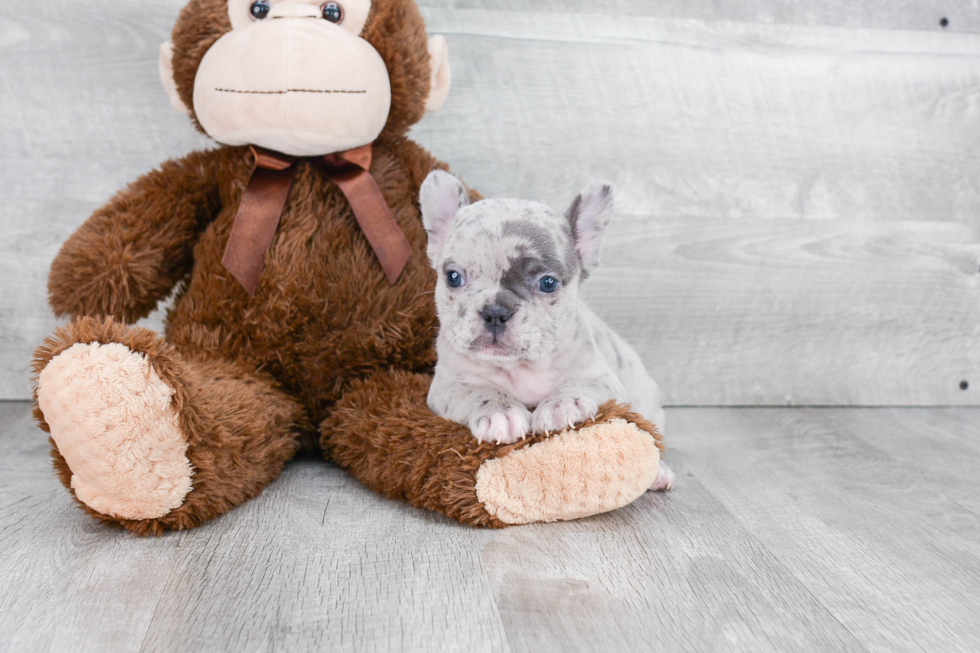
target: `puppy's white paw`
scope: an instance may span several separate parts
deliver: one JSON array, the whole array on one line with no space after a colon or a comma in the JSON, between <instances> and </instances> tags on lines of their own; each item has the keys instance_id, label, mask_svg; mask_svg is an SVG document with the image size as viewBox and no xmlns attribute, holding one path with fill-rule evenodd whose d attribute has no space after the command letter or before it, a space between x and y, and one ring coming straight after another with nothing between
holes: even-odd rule
<instances>
[{"instance_id":1,"label":"puppy's white paw","mask_svg":"<svg viewBox=\"0 0 980 653\"><path fill-rule=\"evenodd\" d=\"M469 426L475 437L482 442L492 442L498 444L512 444L525 438L529 432L530 426L531 414L524 405L514 404L490 411L485 414L474 416L470 421Z\"/></svg>"},{"instance_id":2,"label":"puppy's white paw","mask_svg":"<svg viewBox=\"0 0 980 653\"><path fill-rule=\"evenodd\" d=\"M654 482L649 489L652 491L665 491L672 490L675 484L676 476L672 469L669 468L665 463L661 461L659 469L658 475Z\"/></svg>"},{"instance_id":3,"label":"puppy's white paw","mask_svg":"<svg viewBox=\"0 0 980 653\"><path fill-rule=\"evenodd\" d=\"M537 406L531 418L531 430L536 433L547 433L561 431L572 427L577 423L594 417L598 410L598 403L586 397L578 397L570 395L557 395L547 399Z\"/></svg>"}]
</instances>

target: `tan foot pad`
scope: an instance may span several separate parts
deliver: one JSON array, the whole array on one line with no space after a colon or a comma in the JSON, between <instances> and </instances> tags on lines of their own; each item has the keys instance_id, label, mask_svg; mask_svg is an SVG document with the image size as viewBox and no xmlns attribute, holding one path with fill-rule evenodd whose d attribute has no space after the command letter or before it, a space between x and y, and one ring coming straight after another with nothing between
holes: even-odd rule
<instances>
[{"instance_id":1,"label":"tan foot pad","mask_svg":"<svg viewBox=\"0 0 980 653\"><path fill-rule=\"evenodd\" d=\"M506 524L520 524L576 519L624 507L643 494L657 478L660 456L653 437L633 424L622 420L612 420L576 431L566 431L552 438L502 457L484 462L477 473L476 493L488 512Z\"/></svg>"},{"instance_id":2,"label":"tan foot pad","mask_svg":"<svg viewBox=\"0 0 980 653\"><path fill-rule=\"evenodd\" d=\"M51 435L72 472L71 486L79 500L102 514L124 519L149 519L162 517L181 505L191 488L192 468L186 456L187 444L180 429L178 417L170 402L174 391L157 374L145 357L120 344L78 343L53 358L39 375L37 392L38 404L50 429Z\"/></svg>"}]
</instances>

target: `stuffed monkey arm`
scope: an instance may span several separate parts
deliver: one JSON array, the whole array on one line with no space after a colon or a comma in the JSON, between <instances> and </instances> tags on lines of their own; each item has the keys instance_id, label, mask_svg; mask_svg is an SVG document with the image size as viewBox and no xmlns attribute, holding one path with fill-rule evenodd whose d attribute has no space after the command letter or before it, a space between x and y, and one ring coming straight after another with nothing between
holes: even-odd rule
<instances>
[{"instance_id":1,"label":"stuffed monkey arm","mask_svg":"<svg viewBox=\"0 0 980 653\"><path fill-rule=\"evenodd\" d=\"M223 153L219 150L193 153L183 158L166 162L160 168L141 177L99 209L65 242L52 264L48 283L49 301L57 316L89 315L110 316L131 323L148 315L190 270L198 234L217 215L221 205L217 173Z\"/></svg>"}]
</instances>

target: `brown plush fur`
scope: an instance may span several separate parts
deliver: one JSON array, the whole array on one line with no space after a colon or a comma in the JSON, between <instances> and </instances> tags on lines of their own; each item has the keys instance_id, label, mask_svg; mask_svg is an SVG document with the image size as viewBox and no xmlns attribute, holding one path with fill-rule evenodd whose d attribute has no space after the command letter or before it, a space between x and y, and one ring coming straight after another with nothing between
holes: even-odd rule
<instances>
[{"instance_id":1,"label":"brown plush fur","mask_svg":"<svg viewBox=\"0 0 980 653\"><path fill-rule=\"evenodd\" d=\"M324 452L376 491L475 525L502 526L475 500L475 474L482 461L513 450L477 443L464 428L432 416L424 405L434 359L434 339L437 326L432 294L436 278L425 257L426 240L417 203L419 187L430 170L446 167L403 135L422 115L429 82L427 43L422 20L412 0L375 0L364 35L387 61L394 101L385 131L376 143L371 171L415 253L395 287L389 284L344 197L316 165L300 161L277 235L267 255L259 290L251 298L221 265L222 254L254 161L246 148L222 147L171 161L136 181L95 214L67 241L53 263L49 283L50 303L56 312L74 319L37 350L34 368L38 374L52 358L75 343L121 343L146 356L161 378L176 390L175 403L188 444L187 456L195 471L185 504L162 519L129 521L87 511L142 535L196 526L259 494L278 474L304 438L318 431ZM191 107L194 75L206 49L229 28L225 0L190 0L173 30L175 78L182 98ZM149 313L176 286L178 290L163 339L150 331L124 326ZM52 441L54 464L63 483L70 487L71 472ZM607 406L600 420L623 415L655 433L636 416ZM48 430L38 409L37 420Z\"/></svg>"},{"instance_id":2,"label":"brown plush fur","mask_svg":"<svg viewBox=\"0 0 980 653\"><path fill-rule=\"evenodd\" d=\"M189 271L193 263L193 247L200 231L206 227L228 196L218 192L236 162L241 167L248 167L244 152L223 149L218 151L193 153L179 161L167 162L156 172L143 177L118 194L79 228L62 248L50 272L48 284L50 303L58 315L107 315L132 323L149 314L156 306Z\"/></svg>"},{"instance_id":3,"label":"brown plush fur","mask_svg":"<svg viewBox=\"0 0 980 653\"><path fill-rule=\"evenodd\" d=\"M182 506L161 519L129 520L108 517L79 502L86 512L108 523L116 523L138 534L161 534L166 530L181 530L201 524L260 494L266 485L279 475L283 466L296 452L303 415L298 404L277 389L277 384L265 374L247 371L227 362L186 360L154 332L117 323L111 318L102 319L83 317L60 329L38 349L33 364L38 375L51 359L75 343L120 343L145 356L162 379L175 390L174 407L179 416L181 428L189 443L187 455L194 469L193 489ZM52 439L52 455L55 468L66 487L70 488L71 472ZM45 433L50 430L35 402L34 414Z\"/></svg>"},{"instance_id":4,"label":"brown plush fur","mask_svg":"<svg viewBox=\"0 0 980 653\"><path fill-rule=\"evenodd\" d=\"M478 442L466 427L435 416L425 406L431 376L390 370L356 381L321 426L322 446L332 460L347 469L369 488L389 498L406 501L419 508L438 511L463 523L497 528L507 525L487 513L476 494L476 473L486 459L499 457L546 439L545 435L533 435L523 442L510 445L498 445ZM621 418L633 422L653 436L658 447L663 450L662 439L656 427L625 407L609 402L602 406L596 417L580 427Z\"/></svg>"}]
</instances>

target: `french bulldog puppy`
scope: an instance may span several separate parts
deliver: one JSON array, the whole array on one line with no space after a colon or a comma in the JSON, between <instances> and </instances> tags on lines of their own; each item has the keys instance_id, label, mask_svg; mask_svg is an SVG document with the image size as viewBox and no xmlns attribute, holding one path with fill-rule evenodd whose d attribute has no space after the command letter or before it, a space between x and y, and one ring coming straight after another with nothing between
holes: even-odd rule
<instances>
[{"instance_id":1,"label":"french bulldog puppy","mask_svg":"<svg viewBox=\"0 0 980 653\"><path fill-rule=\"evenodd\" d=\"M612 188L606 184L594 184L581 191L564 216L537 202L511 199L489 199L470 204L465 186L447 172L435 171L429 175L419 191L424 226L428 235L428 257L439 275L435 296L440 326L437 342L438 360L427 403L435 414L468 426L478 440L510 444L525 438L529 432L557 432L595 415L600 405L611 399L627 404L662 430L665 422L659 387L647 372L638 353L579 299L579 285L596 268L605 232L613 216ZM664 464L652 489L671 489L674 473Z\"/></svg>"}]
</instances>

